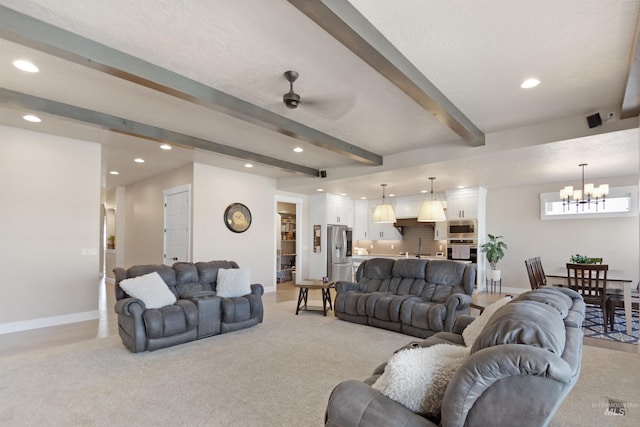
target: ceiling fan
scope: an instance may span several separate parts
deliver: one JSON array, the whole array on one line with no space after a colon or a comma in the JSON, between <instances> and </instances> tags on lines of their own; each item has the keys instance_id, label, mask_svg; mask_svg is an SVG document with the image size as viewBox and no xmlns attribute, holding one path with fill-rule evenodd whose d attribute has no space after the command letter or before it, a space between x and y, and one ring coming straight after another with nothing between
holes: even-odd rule
<instances>
[{"instance_id":1,"label":"ceiling fan","mask_svg":"<svg viewBox=\"0 0 640 427\"><path fill-rule=\"evenodd\" d=\"M347 114L355 106L355 95L345 96L349 91L338 91L335 95L327 94L320 96L305 97L304 102L300 95L294 91L293 84L299 77L298 71L288 70L283 73L284 77L289 83L289 91L282 96L282 102L286 108L292 110L297 109L300 103L307 107L313 107L309 111L331 120L335 120Z\"/></svg>"}]
</instances>

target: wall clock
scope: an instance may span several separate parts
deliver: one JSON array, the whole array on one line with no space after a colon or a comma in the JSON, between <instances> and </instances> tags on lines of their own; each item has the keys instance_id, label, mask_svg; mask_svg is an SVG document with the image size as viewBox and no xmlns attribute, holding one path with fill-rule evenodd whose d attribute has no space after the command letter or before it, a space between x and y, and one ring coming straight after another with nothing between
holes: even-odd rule
<instances>
[{"instance_id":1,"label":"wall clock","mask_svg":"<svg viewBox=\"0 0 640 427\"><path fill-rule=\"evenodd\" d=\"M250 210L244 204L238 203L231 203L226 209L224 213L224 222L228 229L237 233L241 233L245 231L250 227L252 219Z\"/></svg>"}]
</instances>

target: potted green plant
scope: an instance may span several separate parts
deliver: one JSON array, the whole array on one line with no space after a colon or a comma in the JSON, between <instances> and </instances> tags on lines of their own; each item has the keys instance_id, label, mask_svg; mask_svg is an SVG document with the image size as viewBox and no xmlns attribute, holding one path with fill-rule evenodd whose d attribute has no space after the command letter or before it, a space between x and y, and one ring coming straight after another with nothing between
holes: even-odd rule
<instances>
[{"instance_id":1,"label":"potted green plant","mask_svg":"<svg viewBox=\"0 0 640 427\"><path fill-rule=\"evenodd\" d=\"M490 234L488 234L489 241L481 245L481 251L486 254L487 261L489 262L491 269L487 273L487 278L490 280L500 280L501 276L501 271L497 269L497 264L504 256L504 250L508 248L505 242L499 240L504 236L497 236Z\"/></svg>"},{"instance_id":2,"label":"potted green plant","mask_svg":"<svg viewBox=\"0 0 640 427\"><path fill-rule=\"evenodd\" d=\"M594 258L590 258L585 255L577 254L570 256L570 260L568 260L572 263L581 264L592 264L596 263L596 259Z\"/></svg>"},{"instance_id":3,"label":"potted green plant","mask_svg":"<svg viewBox=\"0 0 640 427\"><path fill-rule=\"evenodd\" d=\"M107 249L115 249L115 235L109 235L107 238Z\"/></svg>"}]
</instances>

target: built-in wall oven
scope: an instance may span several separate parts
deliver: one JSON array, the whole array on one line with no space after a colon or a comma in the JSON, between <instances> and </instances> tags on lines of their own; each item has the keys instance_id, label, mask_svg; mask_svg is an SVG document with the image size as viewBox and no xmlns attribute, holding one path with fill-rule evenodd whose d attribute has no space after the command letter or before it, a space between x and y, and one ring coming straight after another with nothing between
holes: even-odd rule
<instances>
[{"instance_id":1,"label":"built-in wall oven","mask_svg":"<svg viewBox=\"0 0 640 427\"><path fill-rule=\"evenodd\" d=\"M447 259L453 260L464 261L469 261L473 263L477 263L478 255L477 240L465 240L467 239L452 240L450 239L447 246Z\"/></svg>"}]
</instances>

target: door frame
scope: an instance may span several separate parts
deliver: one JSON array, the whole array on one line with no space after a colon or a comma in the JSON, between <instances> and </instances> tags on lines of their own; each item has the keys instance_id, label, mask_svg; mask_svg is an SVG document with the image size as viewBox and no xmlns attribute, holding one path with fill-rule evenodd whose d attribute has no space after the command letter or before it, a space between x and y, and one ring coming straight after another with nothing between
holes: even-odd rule
<instances>
[{"instance_id":1,"label":"door frame","mask_svg":"<svg viewBox=\"0 0 640 427\"><path fill-rule=\"evenodd\" d=\"M296 280L302 280L304 276L302 274L303 272L302 267L306 258L305 254L302 253L303 241L307 236L305 227L306 227L302 214L303 208L304 198L300 197L290 196L280 194L276 194L274 198L274 245L273 252L274 256L273 271L274 283L277 283L277 273L279 269L277 258L277 241L281 238L278 232L278 226L279 218L277 206L278 202L282 202L286 203L295 204L296 208Z\"/></svg>"}]
</instances>

